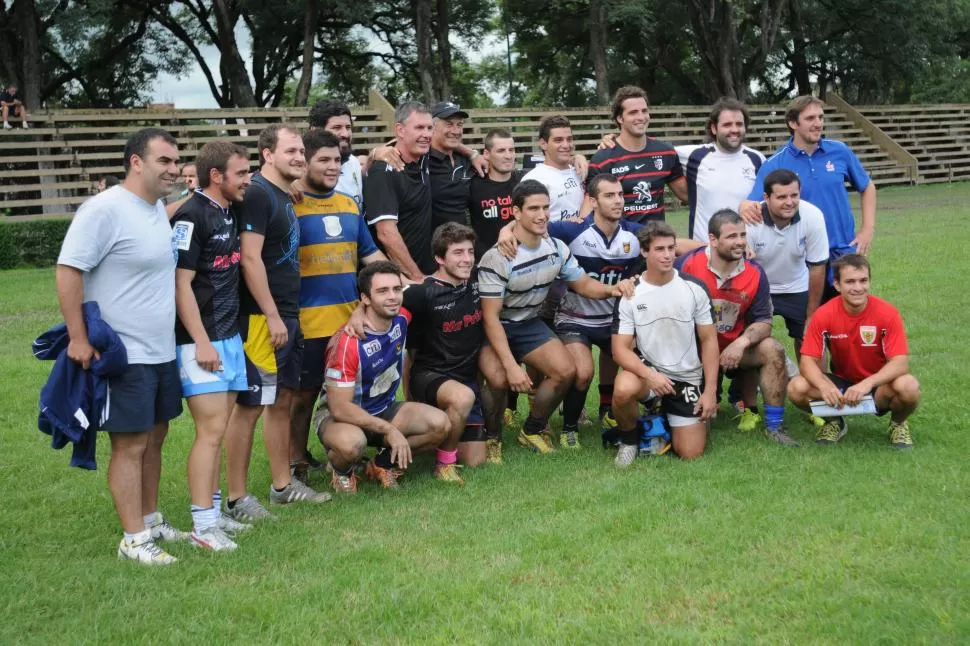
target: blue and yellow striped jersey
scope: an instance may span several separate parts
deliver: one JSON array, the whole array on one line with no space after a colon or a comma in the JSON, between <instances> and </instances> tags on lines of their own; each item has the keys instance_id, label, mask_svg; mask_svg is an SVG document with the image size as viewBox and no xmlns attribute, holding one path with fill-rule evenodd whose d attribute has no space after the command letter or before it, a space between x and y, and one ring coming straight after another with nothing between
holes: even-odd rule
<instances>
[{"instance_id":1,"label":"blue and yellow striped jersey","mask_svg":"<svg viewBox=\"0 0 970 646\"><path fill-rule=\"evenodd\" d=\"M335 191L325 195L305 192L303 201L293 206L300 225L300 322L304 336L309 339L330 337L344 325L358 304L357 273L359 259L369 256L378 250L360 213L357 203L351 196Z\"/></svg>"}]
</instances>

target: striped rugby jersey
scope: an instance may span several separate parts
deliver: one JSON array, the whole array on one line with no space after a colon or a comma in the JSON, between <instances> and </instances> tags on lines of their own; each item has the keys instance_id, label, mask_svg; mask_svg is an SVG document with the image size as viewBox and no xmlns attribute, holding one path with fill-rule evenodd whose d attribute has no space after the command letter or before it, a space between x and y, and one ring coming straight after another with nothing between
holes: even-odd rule
<instances>
[{"instance_id":1,"label":"striped rugby jersey","mask_svg":"<svg viewBox=\"0 0 970 646\"><path fill-rule=\"evenodd\" d=\"M481 298L503 299L503 306L499 316L501 321L522 321L534 318L556 278L570 282L580 279L584 272L564 242L554 238L542 238L537 247L532 248L520 243L515 258L511 260L504 257L496 246L485 253L479 265L479 292Z\"/></svg>"},{"instance_id":2,"label":"striped rugby jersey","mask_svg":"<svg viewBox=\"0 0 970 646\"><path fill-rule=\"evenodd\" d=\"M294 205L300 228L299 254L300 260L300 322L304 337L309 339L330 337L345 324L358 304L357 269L359 260L379 251L360 213L356 200L347 194L333 191L324 195L305 192L303 202Z\"/></svg>"}]
</instances>

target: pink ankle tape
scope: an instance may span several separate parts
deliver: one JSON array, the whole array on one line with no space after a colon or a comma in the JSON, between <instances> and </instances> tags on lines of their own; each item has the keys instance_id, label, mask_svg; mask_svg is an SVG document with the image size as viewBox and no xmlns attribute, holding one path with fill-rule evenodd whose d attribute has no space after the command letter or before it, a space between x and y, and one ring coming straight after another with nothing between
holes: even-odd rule
<instances>
[{"instance_id":1,"label":"pink ankle tape","mask_svg":"<svg viewBox=\"0 0 970 646\"><path fill-rule=\"evenodd\" d=\"M452 451L445 451L437 448L436 454L437 463L445 465L454 464L457 462L457 449Z\"/></svg>"}]
</instances>

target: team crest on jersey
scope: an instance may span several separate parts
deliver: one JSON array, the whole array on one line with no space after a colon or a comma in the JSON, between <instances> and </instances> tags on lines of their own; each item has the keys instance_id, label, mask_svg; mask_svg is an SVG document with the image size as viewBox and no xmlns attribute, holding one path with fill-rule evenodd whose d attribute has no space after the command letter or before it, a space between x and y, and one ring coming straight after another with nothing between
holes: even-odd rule
<instances>
[{"instance_id":1,"label":"team crest on jersey","mask_svg":"<svg viewBox=\"0 0 970 646\"><path fill-rule=\"evenodd\" d=\"M652 202L651 189L651 182L641 181L634 186L633 192L636 197L636 202L640 203L645 200L648 202Z\"/></svg>"},{"instance_id":2,"label":"team crest on jersey","mask_svg":"<svg viewBox=\"0 0 970 646\"><path fill-rule=\"evenodd\" d=\"M623 252L624 253L630 253L631 249L631 243L627 242L624 242L622 246Z\"/></svg>"},{"instance_id":3,"label":"team crest on jersey","mask_svg":"<svg viewBox=\"0 0 970 646\"><path fill-rule=\"evenodd\" d=\"M872 346L876 345L877 330L875 326L860 326L859 330L863 346Z\"/></svg>"},{"instance_id":4,"label":"team crest on jersey","mask_svg":"<svg viewBox=\"0 0 970 646\"><path fill-rule=\"evenodd\" d=\"M339 237L342 233L342 227L339 216L324 216L323 219L324 227L326 234L330 237Z\"/></svg>"},{"instance_id":5,"label":"team crest on jersey","mask_svg":"<svg viewBox=\"0 0 970 646\"><path fill-rule=\"evenodd\" d=\"M653 163L654 167L658 170L661 170L663 167L663 159L660 157L654 157L653 159Z\"/></svg>"},{"instance_id":6,"label":"team crest on jersey","mask_svg":"<svg viewBox=\"0 0 970 646\"><path fill-rule=\"evenodd\" d=\"M369 342L365 343L362 347L365 353L368 357L372 356L377 353L380 352L382 347L380 341L375 339Z\"/></svg>"}]
</instances>

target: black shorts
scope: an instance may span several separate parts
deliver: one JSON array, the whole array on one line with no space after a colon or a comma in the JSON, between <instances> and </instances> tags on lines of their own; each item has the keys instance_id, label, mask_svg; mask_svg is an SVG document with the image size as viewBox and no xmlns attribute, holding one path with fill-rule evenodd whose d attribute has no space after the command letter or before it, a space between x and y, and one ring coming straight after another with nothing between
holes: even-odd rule
<instances>
[{"instance_id":1,"label":"black shorts","mask_svg":"<svg viewBox=\"0 0 970 646\"><path fill-rule=\"evenodd\" d=\"M405 402L395 401L382 411L374 416L391 423L398 412ZM384 448L386 445L384 440L385 436L381 434L366 430L363 430L367 442L367 446L378 448Z\"/></svg>"},{"instance_id":2,"label":"black shorts","mask_svg":"<svg viewBox=\"0 0 970 646\"><path fill-rule=\"evenodd\" d=\"M805 326L808 301L808 292L770 295L775 315L782 317L786 324L789 337L799 342L803 339Z\"/></svg>"},{"instance_id":3,"label":"black shorts","mask_svg":"<svg viewBox=\"0 0 970 646\"><path fill-rule=\"evenodd\" d=\"M247 380L249 384L249 390L240 394L237 401L242 405L253 406L262 406L275 404L278 388L299 389L304 340L297 317L282 318L288 333L287 343L282 348L273 348L266 318L263 314L242 315L240 323L240 334L243 341L246 358Z\"/></svg>"},{"instance_id":4,"label":"black shorts","mask_svg":"<svg viewBox=\"0 0 970 646\"><path fill-rule=\"evenodd\" d=\"M558 323L555 329L557 334L564 344L568 344L572 342L580 342L590 349L594 345L604 352L611 355L612 330L610 326L585 326L573 323Z\"/></svg>"},{"instance_id":5,"label":"black shorts","mask_svg":"<svg viewBox=\"0 0 970 646\"><path fill-rule=\"evenodd\" d=\"M694 412L695 405L699 402L703 387L677 380L672 380L674 388L674 394L661 396L659 412L665 415L671 428L683 427L701 423L700 417ZM652 399L653 392L648 395L647 400Z\"/></svg>"},{"instance_id":6,"label":"black shorts","mask_svg":"<svg viewBox=\"0 0 970 646\"><path fill-rule=\"evenodd\" d=\"M836 387L843 393L850 387L856 383L840 377L831 373L824 373L827 378L831 380ZM890 411L887 409L879 409L877 406L876 416L883 416ZM874 395L875 388L872 394Z\"/></svg>"},{"instance_id":7,"label":"black shorts","mask_svg":"<svg viewBox=\"0 0 970 646\"><path fill-rule=\"evenodd\" d=\"M480 385L474 380L459 379L445 374L430 370L411 370L410 389L411 398L415 401L439 408L437 397L440 387L448 380L456 381L470 388L475 395L475 402L466 420L466 425L459 442L476 442L485 441L484 416L481 401Z\"/></svg>"},{"instance_id":8,"label":"black shorts","mask_svg":"<svg viewBox=\"0 0 970 646\"><path fill-rule=\"evenodd\" d=\"M331 337L304 339L299 382L299 389L303 391L320 391L324 383L326 352Z\"/></svg>"},{"instance_id":9,"label":"black shorts","mask_svg":"<svg viewBox=\"0 0 970 646\"><path fill-rule=\"evenodd\" d=\"M105 409L106 419L101 426L101 430L112 432L145 432L151 430L155 425L169 421L179 416L182 412L180 376L176 361L160 364L130 364L121 375L109 378L108 383L109 389L107 403Z\"/></svg>"}]
</instances>

